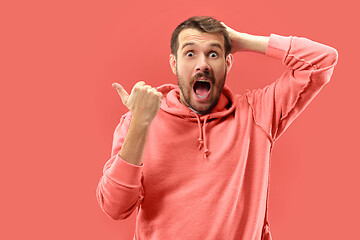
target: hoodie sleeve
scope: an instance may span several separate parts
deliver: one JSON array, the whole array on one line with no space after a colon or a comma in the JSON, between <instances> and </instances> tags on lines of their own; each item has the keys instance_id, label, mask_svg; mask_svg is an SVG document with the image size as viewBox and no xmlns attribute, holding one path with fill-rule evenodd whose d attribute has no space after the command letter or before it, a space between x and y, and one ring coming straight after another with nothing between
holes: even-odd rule
<instances>
[{"instance_id":1,"label":"hoodie sleeve","mask_svg":"<svg viewBox=\"0 0 360 240\"><path fill-rule=\"evenodd\" d=\"M246 95L249 105L251 106L255 123L264 129L272 141L276 141L289 126L300 114L320 91L325 84L329 82L335 66L338 60L338 54L336 49L313 41L306 38L291 36L287 37L274 34L271 33L265 55L280 60L288 68L276 81L262 89L248 91Z\"/></svg>"},{"instance_id":2,"label":"hoodie sleeve","mask_svg":"<svg viewBox=\"0 0 360 240\"><path fill-rule=\"evenodd\" d=\"M107 215L116 220L128 218L138 205L140 205L144 197L144 191L141 180L142 176L142 170L143 164L139 165L133 165L120 158L119 153L128 130L130 122L130 114L124 114L114 132L111 158L106 163L103 169L103 175L100 180L97 187L96 192L97 201L102 209Z\"/></svg>"}]
</instances>

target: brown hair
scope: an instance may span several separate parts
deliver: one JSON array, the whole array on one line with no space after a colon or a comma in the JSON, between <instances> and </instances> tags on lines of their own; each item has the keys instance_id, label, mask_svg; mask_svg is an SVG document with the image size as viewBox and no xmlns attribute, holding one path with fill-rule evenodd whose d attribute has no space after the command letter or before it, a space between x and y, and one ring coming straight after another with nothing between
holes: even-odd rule
<instances>
[{"instance_id":1,"label":"brown hair","mask_svg":"<svg viewBox=\"0 0 360 240\"><path fill-rule=\"evenodd\" d=\"M178 37L181 31L185 29L192 28L196 29L202 32L209 33L219 33L224 36L225 56L227 56L231 51L231 47L232 47L230 38L228 33L225 27L217 20L212 17L206 16L194 16L179 24L172 34L171 39L171 53L175 55L176 58L177 56L177 51L179 46Z\"/></svg>"}]
</instances>

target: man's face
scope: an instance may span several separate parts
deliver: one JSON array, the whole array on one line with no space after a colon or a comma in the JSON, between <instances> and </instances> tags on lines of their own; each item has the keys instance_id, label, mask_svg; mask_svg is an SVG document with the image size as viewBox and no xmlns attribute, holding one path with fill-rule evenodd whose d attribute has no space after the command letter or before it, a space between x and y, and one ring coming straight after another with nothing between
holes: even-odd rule
<instances>
[{"instance_id":1,"label":"man's face","mask_svg":"<svg viewBox=\"0 0 360 240\"><path fill-rule=\"evenodd\" d=\"M202 114L209 113L216 105L220 97L225 81L227 72L230 70L232 63L232 56L230 53L225 59L224 37L220 34L207 33L201 32L196 29L190 28L180 32L178 40L179 44L177 52L177 57L170 55L170 64L173 71L177 76L180 89L180 101L185 105L193 109Z\"/></svg>"}]
</instances>

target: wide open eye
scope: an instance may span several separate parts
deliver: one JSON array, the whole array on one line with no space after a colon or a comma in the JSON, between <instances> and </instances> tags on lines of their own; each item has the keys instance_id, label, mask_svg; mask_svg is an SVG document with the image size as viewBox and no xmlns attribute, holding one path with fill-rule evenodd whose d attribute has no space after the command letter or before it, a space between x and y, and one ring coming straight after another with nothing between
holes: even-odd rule
<instances>
[{"instance_id":1,"label":"wide open eye","mask_svg":"<svg viewBox=\"0 0 360 240\"><path fill-rule=\"evenodd\" d=\"M215 52L212 52L208 55L212 58L215 58L219 55Z\"/></svg>"},{"instance_id":2,"label":"wide open eye","mask_svg":"<svg viewBox=\"0 0 360 240\"><path fill-rule=\"evenodd\" d=\"M186 56L189 57L193 57L194 55L194 53L190 51L186 53Z\"/></svg>"}]
</instances>

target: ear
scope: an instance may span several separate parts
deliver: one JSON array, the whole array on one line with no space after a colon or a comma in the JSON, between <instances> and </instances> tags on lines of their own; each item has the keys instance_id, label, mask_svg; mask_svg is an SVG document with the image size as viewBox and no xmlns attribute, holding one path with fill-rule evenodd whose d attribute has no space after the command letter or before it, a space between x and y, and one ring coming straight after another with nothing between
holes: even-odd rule
<instances>
[{"instance_id":1,"label":"ear","mask_svg":"<svg viewBox=\"0 0 360 240\"><path fill-rule=\"evenodd\" d=\"M170 54L169 59L170 66L174 74L176 75L176 57L172 54Z\"/></svg>"},{"instance_id":2,"label":"ear","mask_svg":"<svg viewBox=\"0 0 360 240\"><path fill-rule=\"evenodd\" d=\"M229 53L226 58L226 69L227 73L229 72L231 68L233 63L233 59L234 59L232 54L230 53Z\"/></svg>"}]
</instances>

